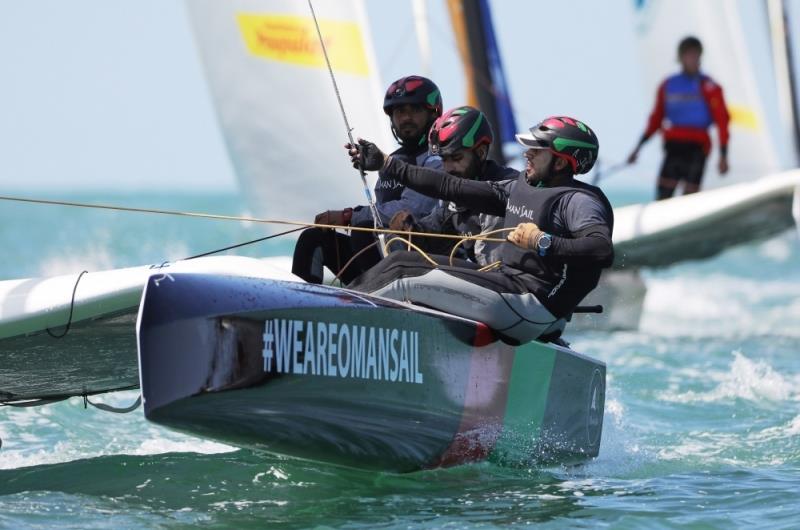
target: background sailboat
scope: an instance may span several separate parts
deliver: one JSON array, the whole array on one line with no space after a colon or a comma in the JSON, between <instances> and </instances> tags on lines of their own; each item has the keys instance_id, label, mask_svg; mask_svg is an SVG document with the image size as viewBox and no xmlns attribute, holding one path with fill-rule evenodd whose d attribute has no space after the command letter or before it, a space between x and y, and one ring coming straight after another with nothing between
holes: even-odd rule
<instances>
[{"instance_id":1,"label":"background sailboat","mask_svg":"<svg viewBox=\"0 0 800 530\"><path fill-rule=\"evenodd\" d=\"M244 197L251 211L263 217L308 220L323 209L366 204L355 174L342 152L342 145L348 138L307 2L286 0L217 2L213 0L187 1L186 6L221 127ZM356 135L392 146L387 118L381 110L384 90L377 68L363 0L337 0L319 3L315 7L345 108Z\"/></svg>"},{"instance_id":2,"label":"background sailboat","mask_svg":"<svg viewBox=\"0 0 800 530\"><path fill-rule=\"evenodd\" d=\"M676 69L674 50L681 37L690 34L699 37L704 44L702 68L723 86L731 117L730 174L721 176L716 170L718 149L714 149L708 162L703 186L705 190L693 197L679 197L657 203L636 205L618 209L615 242L619 257L616 267L664 267L687 260L706 258L733 246L766 239L795 225L800 191L800 172L790 170L797 167L799 143L795 99L784 31L781 2L732 2L721 0L703 2L654 0L636 3L637 36L645 84L653 95L664 77ZM725 191L713 190L725 186Z\"/></svg>"}]
</instances>

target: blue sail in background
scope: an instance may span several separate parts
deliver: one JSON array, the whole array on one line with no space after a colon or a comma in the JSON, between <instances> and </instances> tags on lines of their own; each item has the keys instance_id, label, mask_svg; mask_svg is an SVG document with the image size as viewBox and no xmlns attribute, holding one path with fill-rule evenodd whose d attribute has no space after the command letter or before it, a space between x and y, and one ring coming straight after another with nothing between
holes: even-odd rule
<instances>
[{"instance_id":1,"label":"blue sail in background","mask_svg":"<svg viewBox=\"0 0 800 530\"><path fill-rule=\"evenodd\" d=\"M486 55L492 82L498 121L495 132L498 133L502 144L515 143L515 135L518 131L516 125L509 91L497 42L495 35L488 0L479 0L479 8L481 12L481 18L486 47Z\"/></svg>"},{"instance_id":2,"label":"blue sail in background","mask_svg":"<svg viewBox=\"0 0 800 530\"><path fill-rule=\"evenodd\" d=\"M509 93L487 0L446 0L463 67L467 84L467 103L483 111L493 126L497 139L490 148L490 157L500 163L505 163L505 158L502 147L508 142L515 142L516 127Z\"/></svg>"}]
</instances>

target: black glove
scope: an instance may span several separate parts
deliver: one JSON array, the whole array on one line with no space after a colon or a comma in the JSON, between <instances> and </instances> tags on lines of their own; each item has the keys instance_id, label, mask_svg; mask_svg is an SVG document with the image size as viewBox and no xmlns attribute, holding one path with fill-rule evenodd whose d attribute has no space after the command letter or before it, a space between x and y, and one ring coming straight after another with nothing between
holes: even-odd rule
<instances>
[{"instance_id":1,"label":"black glove","mask_svg":"<svg viewBox=\"0 0 800 530\"><path fill-rule=\"evenodd\" d=\"M360 138L359 137L357 145L349 144L344 145L348 150L354 168L358 169L362 169L366 171L376 171L382 169L386 160L386 155L380 150L376 144Z\"/></svg>"}]
</instances>

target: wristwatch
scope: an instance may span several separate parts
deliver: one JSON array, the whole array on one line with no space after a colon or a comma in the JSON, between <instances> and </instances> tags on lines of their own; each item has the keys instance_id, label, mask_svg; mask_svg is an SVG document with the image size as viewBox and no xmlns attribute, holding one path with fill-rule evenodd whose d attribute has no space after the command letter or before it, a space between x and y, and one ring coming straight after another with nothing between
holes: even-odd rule
<instances>
[{"instance_id":1,"label":"wristwatch","mask_svg":"<svg viewBox=\"0 0 800 530\"><path fill-rule=\"evenodd\" d=\"M552 236L547 233L542 233L537 242L537 248L539 256L545 256L548 250L552 244Z\"/></svg>"}]
</instances>

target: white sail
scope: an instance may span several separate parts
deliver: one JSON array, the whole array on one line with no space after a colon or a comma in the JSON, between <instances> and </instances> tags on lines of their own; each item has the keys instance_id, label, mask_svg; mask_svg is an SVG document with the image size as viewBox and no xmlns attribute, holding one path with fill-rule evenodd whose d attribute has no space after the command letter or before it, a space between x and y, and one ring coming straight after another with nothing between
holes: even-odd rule
<instances>
[{"instance_id":1,"label":"white sail","mask_svg":"<svg viewBox=\"0 0 800 530\"><path fill-rule=\"evenodd\" d=\"M188 0L186 5L221 127L243 194L253 214L262 217L312 221L314 214L327 208L336 209L366 203L360 178L348 162L343 146L347 139L345 126L307 2L295 0ZM354 135L372 139L386 146L391 145L388 120L382 111L383 86L380 82L362 0L324 0L314 5L342 98Z\"/></svg>"},{"instance_id":2,"label":"white sail","mask_svg":"<svg viewBox=\"0 0 800 530\"><path fill-rule=\"evenodd\" d=\"M759 177L794 167L797 163L791 131L783 125L780 112L780 91L776 81L771 45L770 25L765 3L740 0L636 0L637 37L646 89L650 91L654 102L657 87L664 78L678 70L677 45L684 36L694 35L703 42L702 70L722 85L731 117L731 137L729 147L730 175L720 178L716 170L717 137L713 131L714 155L709 161L704 182L704 189Z\"/></svg>"}]
</instances>

